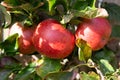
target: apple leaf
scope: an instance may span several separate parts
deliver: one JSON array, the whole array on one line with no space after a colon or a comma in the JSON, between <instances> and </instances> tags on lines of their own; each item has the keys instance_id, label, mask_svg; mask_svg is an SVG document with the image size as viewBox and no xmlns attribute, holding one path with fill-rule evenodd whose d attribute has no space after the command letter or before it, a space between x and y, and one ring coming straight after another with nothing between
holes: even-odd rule
<instances>
[{"instance_id":1,"label":"apple leaf","mask_svg":"<svg viewBox=\"0 0 120 80\"><path fill-rule=\"evenodd\" d=\"M0 10L0 18L1 16L0 21L0 27L4 26L5 21L4 16L4 15L1 9Z\"/></svg>"},{"instance_id":2,"label":"apple leaf","mask_svg":"<svg viewBox=\"0 0 120 80\"><path fill-rule=\"evenodd\" d=\"M115 57L114 51L113 53L112 51L105 49L102 50L98 52L95 52L93 58L92 56L93 60L96 60L105 59L108 60L109 62L113 61L113 60Z\"/></svg>"},{"instance_id":3,"label":"apple leaf","mask_svg":"<svg viewBox=\"0 0 120 80\"><path fill-rule=\"evenodd\" d=\"M73 72L69 72L65 71L67 72L57 72L48 74L44 79L45 80L57 80L55 79L60 80L74 80L72 78L74 73Z\"/></svg>"},{"instance_id":4,"label":"apple leaf","mask_svg":"<svg viewBox=\"0 0 120 80\"><path fill-rule=\"evenodd\" d=\"M49 11L51 12L52 11L55 4L57 0L50 0L48 1L49 5Z\"/></svg>"},{"instance_id":5,"label":"apple leaf","mask_svg":"<svg viewBox=\"0 0 120 80\"><path fill-rule=\"evenodd\" d=\"M85 61L89 59L90 58L91 58L92 53L92 49L88 46L86 42L80 39L79 38L76 42L76 44L78 48L78 52L79 58L81 61Z\"/></svg>"},{"instance_id":6,"label":"apple leaf","mask_svg":"<svg viewBox=\"0 0 120 80\"><path fill-rule=\"evenodd\" d=\"M61 23L63 24L67 23L73 18L79 17L86 18L91 19L89 18L102 17L108 17L108 15L107 11L103 8L96 8L95 5L96 0L73 0L75 1L71 0L72 1L68 4L70 5L69 10L66 15L65 13L62 17Z\"/></svg>"},{"instance_id":7,"label":"apple leaf","mask_svg":"<svg viewBox=\"0 0 120 80\"><path fill-rule=\"evenodd\" d=\"M65 0L48 0L49 6L49 10L50 14L52 14L56 11L54 10L57 9L59 13L64 13L65 10L66 12L67 6L67 1Z\"/></svg>"},{"instance_id":8,"label":"apple leaf","mask_svg":"<svg viewBox=\"0 0 120 80\"><path fill-rule=\"evenodd\" d=\"M7 26L11 24L11 15L7 12L5 7L3 7L0 3L0 15L2 15L2 18L0 20L0 26L1 24L1 20L2 22L2 26L4 22L4 26L6 29Z\"/></svg>"},{"instance_id":9,"label":"apple leaf","mask_svg":"<svg viewBox=\"0 0 120 80\"><path fill-rule=\"evenodd\" d=\"M72 14L73 14L77 17L88 18L89 19L97 17L108 17L108 15L107 11L103 8L95 8L87 7L83 10L79 10L81 11L75 10L71 10Z\"/></svg>"},{"instance_id":10,"label":"apple leaf","mask_svg":"<svg viewBox=\"0 0 120 80\"><path fill-rule=\"evenodd\" d=\"M0 43L0 48L4 50L4 52L8 55L15 55L17 51L19 46L18 45L18 34L14 34L14 35L9 36L7 39Z\"/></svg>"},{"instance_id":11,"label":"apple leaf","mask_svg":"<svg viewBox=\"0 0 120 80\"><path fill-rule=\"evenodd\" d=\"M32 75L34 75L32 79L33 80L41 80L43 79L34 72L34 74Z\"/></svg>"},{"instance_id":12,"label":"apple leaf","mask_svg":"<svg viewBox=\"0 0 120 80\"><path fill-rule=\"evenodd\" d=\"M71 5L72 3L71 8L75 10L80 10L78 11L83 10L85 9L85 8L89 6L89 7L94 8L95 8L95 4L96 0L73 0L75 1L71 1Z\"/></svg>"},{"instance_id":13,"label":"apple leaf","mask_svg":"<svg viewBox=\"0 0 120 80\"><path fill-rule=\"evenodd\" d=\"M109 60L102 59L101 58L99 63L101 71L105 74L103 75L113 73L115 71L111 64L107 61ZM108 66L109 66L109 67L108 68Z\"/></svg>"},{"instance_id":14,"label":"apple leaf","mask_svg":"<svg viewBox=\"0 0 120 80\"><path fill-rule=\"evenodd\" d=\"M87 7L83 10L79 10L81 11L77 10L71 9L70 13L63 16L61 22L63 24L64 24L68 22L73 18L76 17L80 17L89 19L97 17L108 17L108 14L106 10L102 8L92 8L88 6L89 7Z\"/></svg>"},{"instance_id":15,"label":"apple leaf","mask_svg":"<svg viewBox=\"0 0 120 80\"><path fill-rule=\"evenodd\" d=\"M44 57L46 58L43 58L43 60L41 64L41 65L36 68L36 71L39 76L43 78L48 74L52 72L57 72L61 69L62 65L61 66L60 60L57 60L48 58Z\"/></svg>"},{"instance_id":16,"label":"apple leaf","mask_svg":"<svg viewBox=\"0 0 120 80\"><path fill-rule=\"evenodd\" d=\"M9 76L13 71L14 70L6 69L0 69L0 80L9 80Z\"/></svg>"},{"instance_id":17,"label":"apple leaf","mask_svg":"<svg viewBox=\"0 0 120 80\"><path fill-rule=\"evenodd\" d=\"M104 75L107 74L113 73L115 70L114 69L116 65L116 64L115 60L116 62L115 58L115 54L113 52L106 49L103 50L95 53L95 54L92 58L99 66L101 70L104 74ZM108 66L109 66L109 67L108 68Z\"/></svg>"},{"instance_id":18,"label":"apple leaf","mask_svg":"<svg viewBox=\"0 0 120 80\"><path fill-rule=\"evenodd\" d=\"M31 80L29 79L33 78L34 75L32 74L35 72L36 62L33 62L31 63L27 66L20 70L16 75L14 79L15 80Z\"/></svg>"},{"instance_id":19,"label":"apple leaf","mask_svg":"<svg viewBox=\"0 0 120 80\"><path fill-rule=\"evenodd\" d=\"M99 75L92 71L93 72L89 72L88 74L84 72L80 72L80 77L81 75L80 79L83 80L100 80L100 79Z\"/></svg>"}]
</instances>

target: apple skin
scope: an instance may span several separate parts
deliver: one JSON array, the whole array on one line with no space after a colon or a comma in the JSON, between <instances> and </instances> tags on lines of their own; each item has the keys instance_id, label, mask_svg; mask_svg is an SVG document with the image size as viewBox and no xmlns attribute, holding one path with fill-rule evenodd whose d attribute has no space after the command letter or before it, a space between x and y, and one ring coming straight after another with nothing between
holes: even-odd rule
<instances>
[{"instance_id":1,"label":"apple skin","mask_svg":"<svg viewBox=\"0 0 120 80\"><path fill-rule=\"evenodd\" d=\"M75 34L76 38L76 40L79 39L81 39L87 42L87 43L91 48L93 51L99 50L105 46L106 45L111 34L111 26L107 19L99 17L91 19L87 19L83 20L83 22L78 25L78 29L77 29Z\"/></svg>"},{"instance_id":2,"label":"apple skin","mask_svg":"<svg viewBox=\"0 0 120 80\"><path fill-rule=\"evenodd\" d=\"M22 26L20 22L16 22L16 23L12 25L9 31L9 34L12 35L16 33L18 33L19 36L18 41L19 48L18 51L23 54L30 54L35 52L35 50L34 46L32 42L32 38L35 28L34 27L30 27L32 28Z\"/></svg>"},{"instance_id":3,"label":"apple skin","mask_svg":"<svg viewBox=\"0 0 120 80\"><path fill-rule=\"evenodd\" d=\"M47 57L55 59L61 59L66 57L70 55L70 54L73 50L75 45L75 38L73 34L62 26L60 23L53 19L47 19L39 23L37 27L33 36L33 43L37 51L41 54L45 55Z\"/></svg>"}]
</instances>

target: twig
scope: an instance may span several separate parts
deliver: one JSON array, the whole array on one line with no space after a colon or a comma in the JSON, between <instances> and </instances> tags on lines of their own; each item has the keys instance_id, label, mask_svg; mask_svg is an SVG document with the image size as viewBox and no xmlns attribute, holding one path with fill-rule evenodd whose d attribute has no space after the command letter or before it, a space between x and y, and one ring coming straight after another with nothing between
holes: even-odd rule
<instances>
[{"instance_id":1,"label":"twig","mask_svg":"<svg viewBox=\"0 0 120 80\"><path fill-rule=\"evenodd\" d=\"M87 62L90 63L90 66L94 67L97 73L100 77L100 80L105 80L104 76L100 70L100 68L99 70L97 66L91 59Z\"/></svg>"}]
</instances>

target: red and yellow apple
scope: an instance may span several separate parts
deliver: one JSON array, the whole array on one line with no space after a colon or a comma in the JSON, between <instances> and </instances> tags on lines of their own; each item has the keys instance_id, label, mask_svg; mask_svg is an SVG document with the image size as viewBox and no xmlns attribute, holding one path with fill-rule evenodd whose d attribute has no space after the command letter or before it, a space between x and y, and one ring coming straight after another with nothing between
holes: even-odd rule
<instances>
[{"instance_id":1,"label":"red and yellow apple","mask_svg":"<svg viewBox=\"0 0 120 80\"><path fill-rule=\"evenodd\" d=\"M109 38L111 34L111 26L107 19L98 17L97 18L89 19L84 19L83 22L82 22L78 25L78 29L77 29L75 34L76 38L77 41L77 39L81 39L85 41L87 41L85 42L89 45L87 46L90 46L93 51L99 50L100 49L104 47L108 41Z\"/></svg>"}]
</instances>

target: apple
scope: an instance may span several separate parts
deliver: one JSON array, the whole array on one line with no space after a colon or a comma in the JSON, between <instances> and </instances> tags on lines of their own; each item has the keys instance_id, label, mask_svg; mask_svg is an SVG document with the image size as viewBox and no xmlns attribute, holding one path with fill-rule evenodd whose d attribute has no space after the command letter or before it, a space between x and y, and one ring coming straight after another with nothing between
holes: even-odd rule
<instances>
[{"instance_id":1,"label":"apple","mask_svg":"<svg viewBox=\"0 0 120 80\"><path fill-rule=\"evenodd\" d=\"M16 22L16 23L12 25L9 31L9 34L12 35L16 33L18 33L19 36L18 41L19 49L17 50L21 53L26 54L30 54L34 52L35 52L35 50L34 46L32 42L32 37L35 29L34 28L34 27L29 28L31 27L26 27L22 26L22 24L20 22Z\"/></svg>"},{"instance_id":2,"label":"apple","mask_svg":"<svg viewBox=\"0 0 120 80\"><path fill-rule=\"evenodd\" d=\"M93 51L99 50L105 46L108 41L109 38L111 34L111 26L109 22L106 18L96 17L98 18L88 19L84 19L83 22L82 22L79 24L75 34L76 40L78 39L82 39L82 40L86 41L86 43L90 46Z\"/></svg>"},{"instance_id":3,"label":"apple","mask_svg":"<svg viewBox=\"0 0 120 80\"><path fill-rule=\"evenodd\" d=\"M59 22L53 19L47 19L43 21L38 24L36 29L33 35L33 43L37 51L47 57L55 59L61 59L66 57L69 56L72 51L73 51L75 43L75 38L73 34L62 26Z\"/></svg>"}]
</instances>

